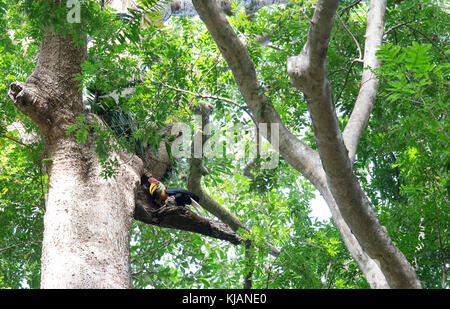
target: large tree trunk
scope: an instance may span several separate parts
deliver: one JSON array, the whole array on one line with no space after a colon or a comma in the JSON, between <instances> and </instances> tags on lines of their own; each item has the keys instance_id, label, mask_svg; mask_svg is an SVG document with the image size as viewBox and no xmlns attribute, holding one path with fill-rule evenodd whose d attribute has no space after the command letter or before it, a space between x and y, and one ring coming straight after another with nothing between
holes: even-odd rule
<instances>
[{"instance_id":1,"label":"large tree trunk","mask_svg":"<svg viewBox=\"0 0 450 309\"><path fill-rule=\"evenodd\" d=\"M74 134L67 135L66 132L83 112L82 96L79 83L74 79L75 75L81 73L81 65L85 57L85 48L77 48L69 34L66 38L47 29L41 47L39 61L34 71L25 83L16 82L11 85L9 95L19 109L33 120L39 127L46 151L49 189L44 220L44 232L41 277L41 288L132 288L129 252L129 241L133 218L151 224L163 227L185 230L229 241L234 244L240 244L243 240L225 224L198 216L187 208L176 206L172 200L159 207L150 198L147 186L140 181L147 179L143 171L162 176L167 168L168 164L163 164L153 156L145 156L146 163L145 168L141 159L132 154L110 153L111 157L117 159L119 166L116 178L107 180L100 175L102 168L96 154L93 134L89 135L84 143L78 142ZM87 123L102 122L95 115L86 115Z\"/></svg>"},{"instance_id":2,"label":"large tree trunk","mask_svg":"<svg viewBox=\"0 0 450 309\"><path fill-rule=\"evenodd\" d=\"M133 216L135 191L140 180L139 171L122 158L118 158L121 166L119 175L115 179L107 181L100 176L101 168L95 155L94 147L79 144L73 137L59 140L49 148L49 156L52 160L49 172L50 182L44 222L44 236L43 243L41 288L130 288L129 238ZM142 165L133 164L138 167Z\"/></svg>"},{"instance_id":3,"label":"large tree trunk","mask_svg":"<svg viewBox=\"0 0 450 309\"><path fill-rule=\"evenodd\" d=\"M79 143L73 135L66 136L66 131L83 111L81 92L78 83L74 79L75 74L81 73L81 65L85 57L85 49L75 47L71 36L63 37L47 29L43 40L39 60L34 72L25 83L12 83L10 91L10 96L18 108L27 115L39 126L49 161L47 168L49 179L49 189L44 220L44 233L42 259L41 288L130 288L129 239L134 209L134 197L140 178L142 163L139 158L115 154L120 163L119 175L115 179L107 181L99 176L101 168L95 154L94 141L89 138L84 145ZM89 120L96 121L96 117Z\"/></svg>"}]
</instances>

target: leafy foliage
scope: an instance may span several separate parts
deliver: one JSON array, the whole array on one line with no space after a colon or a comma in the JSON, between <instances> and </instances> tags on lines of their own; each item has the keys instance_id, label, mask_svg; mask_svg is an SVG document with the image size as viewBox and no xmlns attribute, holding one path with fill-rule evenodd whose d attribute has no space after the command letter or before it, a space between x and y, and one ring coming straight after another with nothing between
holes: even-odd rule
<instances>
[{"instance_id":1,"label":"leafy foliage","mask_svg":"<svg viewBox=\"0 0 450 309\"><path fill-rule=\"evenodd\" d=\"M391 31L392 40L383 46L378 55L383 62L379 75L381 80L379 100L376 104L358 156L358 164L360 173L382 222L387 228L399 248L411 261L424 287L429 288L448 287L449 224L449 168L448 136L449 126L447 114L449 109L448 86L449 69L446 48L444 42L448 27L439 27L434 21L445 20L445 13L440 6L425 1L418 7L393 12L392 21L387 19L387 26L390 22L398 24L400 19L406 21L417 20L404 26L405 31Z\"/></svg>"},{"instance_id":2,"label":"leafy foliage","mask_svg":"<svg viewBox=\"0 0 450 309\"><path fill-rule=\"evenodd\" d=\"M371 142L365 149L363 156L376 163L372 168L370 186L375 194L371 198L379 208L380 218L392 233L404 253L414 258L413 264L418 268L419 277L431 279L422 281L426 287L439 287L448 284L445 274L446 270L446 260L449 250L448 243L449 217L448 190L449 186L448 161L449 163L448 142L449 123L446 116L449 106L447 82L449 70L448 63L442 64L433 59L432 45L414 42L409 46L401 47L390 44L383 46L378 55L385 63L379 73L386 89L382 94L383 104L374 110L375 117L371 122L370 130L367 135ZM376 148L377 152L368 153Z\"/></svg>"}]
</instances>

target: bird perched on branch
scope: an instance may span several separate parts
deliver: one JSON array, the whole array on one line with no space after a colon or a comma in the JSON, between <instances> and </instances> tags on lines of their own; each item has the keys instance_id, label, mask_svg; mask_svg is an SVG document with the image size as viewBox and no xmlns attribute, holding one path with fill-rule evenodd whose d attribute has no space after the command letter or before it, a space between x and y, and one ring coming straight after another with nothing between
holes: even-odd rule
<instances>
[{"instance_id":1,"label":"bird perched on branch","mask_svg":"<svg viewBox=\"0 0 450 309\"><path fill-rule=\"evenodd\" d=\"M191 205L201 214L202 208L198 203L199 197L193 193L187 190L179 188L168 188L164 186L161 182L154 178L149 178L148 180L150 184L149 190L151 195L156 198L163 203L169 196L174 196L176 205L180 206Z\"/></svg>"}]
</instances>

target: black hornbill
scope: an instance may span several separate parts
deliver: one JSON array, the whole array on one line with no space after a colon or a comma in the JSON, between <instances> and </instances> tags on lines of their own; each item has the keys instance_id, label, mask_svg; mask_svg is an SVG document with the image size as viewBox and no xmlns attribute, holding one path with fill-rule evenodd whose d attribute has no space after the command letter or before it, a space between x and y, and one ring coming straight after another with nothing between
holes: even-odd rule
<instances>
[{"instance_id":1,"label":"black hornbill","mask_svg":"<svg viewBox=\"0 0 450 309\"><path fill-rule=\"evenodd\" d=\"M168 188L164 186L161 182L154 178L149 178L148 180L150 184L149 190L151 195L156 198L163 202L170 196L174 196L175 198L176 205L180 206L191 205L201 214L202 209L200 203L198 205L199 197L193 193L187 190L179 188Z\"/></svg>"}]
</instances>

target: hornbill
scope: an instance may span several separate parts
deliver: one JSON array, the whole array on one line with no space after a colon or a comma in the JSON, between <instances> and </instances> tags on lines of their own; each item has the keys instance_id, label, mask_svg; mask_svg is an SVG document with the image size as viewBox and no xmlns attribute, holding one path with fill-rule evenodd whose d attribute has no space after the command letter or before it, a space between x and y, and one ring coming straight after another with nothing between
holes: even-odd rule
<instances>
[{"instance_id":1,"label":"hornbill","mask_svg":"<svg viewBox=\"0 0 450 309\"><path fill-rule=\"evenodd\" d=\"M169 196L174 196L175 198L176 205L180 206L191 205L201 214L202 208L198 203L199 197L193 193L187 190L179 188L168 188L163 184L154 178L149 178L148 180L150 184L149 190L151 195L156 198L163 203Z\"/></svg>"}]
</instances>

